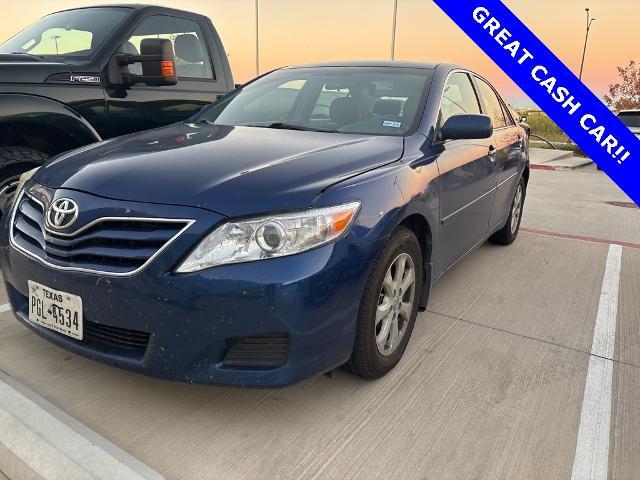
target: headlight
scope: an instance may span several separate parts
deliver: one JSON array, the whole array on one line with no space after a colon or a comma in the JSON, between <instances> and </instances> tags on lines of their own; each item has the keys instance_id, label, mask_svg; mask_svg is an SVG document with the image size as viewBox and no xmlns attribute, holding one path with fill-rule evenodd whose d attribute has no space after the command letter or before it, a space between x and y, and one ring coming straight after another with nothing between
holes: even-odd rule
<instances>
[{"instance_id":1,"label":"headlight","mask_svg":"<svg viewBox=\"0 0 640 480\"><path fill-rule=\"evenodd\" d=\"M267 216L239 221L233 221L223 224L202 240L177 269L177 273L193 272L220 265L245 262L296 254L319 246L335 240L347 231L358 211L361 202L352 202L342 205Z\"/></svg>"}]
</instances>

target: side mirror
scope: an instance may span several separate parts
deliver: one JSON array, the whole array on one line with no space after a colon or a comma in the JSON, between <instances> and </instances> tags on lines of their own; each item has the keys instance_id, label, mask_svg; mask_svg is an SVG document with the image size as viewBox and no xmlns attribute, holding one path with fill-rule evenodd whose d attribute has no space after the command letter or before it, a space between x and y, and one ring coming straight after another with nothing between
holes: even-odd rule
<instances>
[{"instance_id":1,"label":"side mirror","mask_svg":"<svg viewBox=\"0 0 640 480\"><path fill-rule=\"evenodd\" d=\"M463 114L450 117L445 123L441 131L443 140L472 139L483 139L490 138L493 134L493 129L492 120L489 116L476 114Z\"/></svg>"},{"instance_id":2,"label":"side mirror","mask_svg":"<svg viewBox=\"0 0 640 480\"><path fill-rule=\"evenodd\" d=\"M111 85L126 87L138 83L144 83L151 86L176 85L177 81L174 50L170 40L149 38L141 41L140 47L141 55L127 54L116 54L110 60L108 68L108 80ZM127 66L135 63L141 63L143 75L136 75L129 73Z\"/></svg>"}]
</instances>

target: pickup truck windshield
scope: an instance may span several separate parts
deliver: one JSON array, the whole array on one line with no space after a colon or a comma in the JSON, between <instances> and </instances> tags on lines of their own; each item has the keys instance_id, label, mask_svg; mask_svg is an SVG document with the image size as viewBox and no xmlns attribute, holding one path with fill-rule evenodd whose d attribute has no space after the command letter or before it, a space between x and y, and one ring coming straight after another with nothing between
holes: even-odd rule
<instances>
[{"instance_id":1,"label":"pickup truck windshield","mask_svg":"<svg viewBox=\"0 0 640 480\"><path fill-rule=\"evenodd\" d=\"M71 10L52 14L44 17L0 46L0 53L15 53L76 59L88 58L99 48L113 30L133 11L128 8L122 8L102 7Z\"/></svg>"},{"instance_id":2,"label":"pickup truck windshield","mask_svg":"<svg viewBox=\"0 0 640 480\"><path fill-rule=\"evenodd\" d=\"M242 126L381 135L402 136L415 129L420 119L418 113L433 78L433 69L397 67L304 67L279 70L263 77L233 92L204 110L195 118L195 122L212 123L217 125Z\"/></svg>"}]
</instances>

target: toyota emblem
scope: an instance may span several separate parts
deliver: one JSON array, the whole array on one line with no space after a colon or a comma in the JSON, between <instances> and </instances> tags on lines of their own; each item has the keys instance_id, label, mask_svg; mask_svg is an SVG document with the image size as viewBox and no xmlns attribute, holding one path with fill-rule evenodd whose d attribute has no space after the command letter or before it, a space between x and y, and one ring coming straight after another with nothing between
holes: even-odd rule
<instances>
[{"instance_id":1,"label":"toyota emblem","mask_svg":"<svg viewBox=\"0 0 640 480\"><path fill-rule=\"evenodd\" d=\"M47 213L47 223L51 226L57 229L64 229L72 225L76 221L79 212L78 205L73 200L66 198L62 198L53 202L50 206Z\"/></svg>"}]
</instances>

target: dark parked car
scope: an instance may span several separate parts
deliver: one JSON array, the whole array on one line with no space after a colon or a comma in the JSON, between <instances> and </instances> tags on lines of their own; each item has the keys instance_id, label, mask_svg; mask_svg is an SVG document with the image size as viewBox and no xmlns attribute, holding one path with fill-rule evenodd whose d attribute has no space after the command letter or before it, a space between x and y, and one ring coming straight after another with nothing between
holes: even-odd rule
<instances>
[{"instance_id":1,"label":"dark parked car","mask_svg":"<svg viewBox=\"0 0 640 480\"><path fill-rule=\"evenodd\" d=\"M617 114L618 118L637 136L640 137L640 110L624 110Z\"/></svg>"},{"instance_id":2,"label":"dark parked car","mask_svg":"<svg viewBox=\"0 0 640 480\"><path fill-rule=\"evenodd\" d=\"M426 307L431 286L463 256L486 240L507 246L517 237L529 174L526 132L514 119L493 87L478 75L456 66L389 62L329 64L280 69L229 94L185 122L96 144L58 157L36 172L20 191L0 237L0 258L11 306L18 320L41 336L70 351L123 368L155 376L184 381L252 386L283 386L342 365L367 379L383 376L397 364L406 349L419 310Z\"/></svg>"},{"instance_id":3,"label":"dark parked car","mask_svg":"<svg viewBox=\"0 0 640 480\"><path fill-rule=\"evenodd\" d=\"M54 13L41 19L0 46L0 211L13 194L20 174L40 165L52 156L104 139L166 125L187 119L201 108L235 87L224 48L209 18L189 12L155 6L135 5L113 5L75 9ZM154 67L148 59L160 53L158 40L164 39L175 52L169 52L176 65L171 78L150 77L148 66Z\"/></svg>"}]
</instances>

